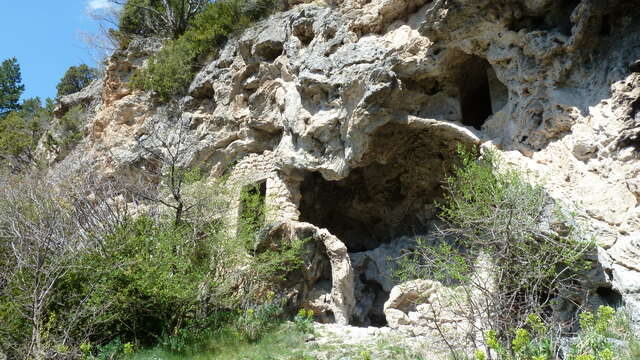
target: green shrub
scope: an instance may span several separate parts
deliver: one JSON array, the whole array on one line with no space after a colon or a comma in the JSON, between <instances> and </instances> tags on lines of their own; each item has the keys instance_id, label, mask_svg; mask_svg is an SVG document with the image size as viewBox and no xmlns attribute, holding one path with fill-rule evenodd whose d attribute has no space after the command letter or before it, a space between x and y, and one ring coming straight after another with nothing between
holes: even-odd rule
<instances>
[{"instance_id":1,"label":"green shrub","mask_svg":"<svg viewBox=\"0 0 640 360\"><path fill-rule=\"evenodd\" d=\"M445 201L439 205L440 217L446 224L439 239L434 242L419 240L416 249L399 260L400 269L397 275L403 280L411 278L434 278L456 288L450 294L454 298L448 306L458 306L457 311L473 324L482 319L486 330L494 331L496 338L507 349L511 350L516 334L510 330L526 325L528 314L535 314L544 319L551 311L551 306L556 297L572 291L580 291L579 272L593 265L584 256L594 250L593 241L584 241L570 216L564 215L559 206L551 201L541 186L530 184L517 170L503 166L497 153L487 150L480 159L477 152L459 148L460 163L453 170L453 174L445 179ZM548 222L562 224L558 233L547 231L543 225Z\"/></svg>"},{"instance_id":2,"label":"green shrub","mask_svg":"<svg viewBox=\"0 0 640 360\"><path fill-rule=\"evenodd\" d=\"M563 358L567 360L614 360L636 359L638 354L634 352L633 346L639 341L628 327L629 322L623 311L616 311L608 306L600 306L595 313L585 311L580 314L580 330L576 336L570 340L568 351ZM486 335L486 346L494 352L497 360L553 360L557 358L561 341L559 337L543 324L541 318L534 314L530 314L525 328L519 328L513 331L514 335L510 349L504 346L498 339L495 331L488 331ZM481 351L477 351L474 355L474 359L479 360L487 359L487 355ZM623 340L618 346L611 340L615 338Z\"/></svg>"},{"instance_id":3,"label":"green shrub","mask_svg":"<svg viewBox=\"0 0 640 360\"><path fill-rule=\"evenodd\" d=\"M72 66L68 68L63 77L56 86L57 92L56 98L80 91L96 79L98 74L96 69L92 68L85 64L82 64L78 66Z\"/></svg>"},{"instance_id":4,"label":"green shrub","mask_svg":"<svg viewBox=\"0 0 640 360\"><path fill-rule=\"evenodd\" d=\"M159 0L127 0L120 13L118 27L120 31L126 34L132 34L145 36L156 35L157 29L157 25L160 20L152 13L147 10L145 10L141 7L146 7L154 9L158 11L163 11L162 2Z\"/></svg>"},{"instance_id":5,"label":"green shrub","mask_svg":"<svg viewBox=\"0 0 640 360\"><path fill-rule=\"evenodd\" d=\"M243 242L248 250L254 250L256 238L254 237L265 224L265 216L267 211L266 206L266 194L263 193L261 188L265 184L253 184L242 189L240 193L240 215L238 221L238 239Z\"/></svg>"},{"instance_id":6,"label":"green shrub","mask_svg":"<svg viewBox=\"0 0 640 360\"><path fill-rule=\"evenodd\" d=\"M30 136L30 132L27 125L18 112L10 112L0 123L0 154L10 155L15 157L25 152L26 150L34 147L37 140Z\"/></svg>"},{"instance_id":7,"label":"green shrub","mask_svg":"<svg viewBox=\"0 0 640 360\"><path fill-rule=\"evenodd\" d=\"M272 301L247 309L237 320L235 326L239 333L249 341L257 341L263 336L277 327L282 323L282 318L283 312L282 305L276 301Z\"/></svg>"},{"instance_id":8,"label":"green shrub","mask_svg":"<svg viewBox=\"0 0 640 360\"><path fill-rule=\"evenodd\" d=\"M314 333L314 314L313 310L301 308L298 312L294 319L294 323L297 330L303 333Z\"/></svg>"},{"instance_id":9,"label":"green shrub","mask_svg":"<svg viewBox=\"0 0 640 360\"><path fill-rule=\"evenodd\" d=\"M51 128L47 132L44 144L48 150L56 154L59 160L65 157L83 138L85 134L84 127L87 116L83 105L76 105L67 111L58 122L53 124Z\"/></svg>"},{"instance_id":10,"label":"green shrub","mask_svg":"<svg viewBox=\"0 0 640 360\"><path fill-rule=\"evenodd\" d=\"M133 34L145 36L163 36L176 38L184 33L192 20L211 0L127 0L124 5L121 12L119 22L119 31L126 34Z\"/></svg>"},{"instance_id":11,"label":"green shrub","mask_svg":"<svg viewBox=\"0 0 640 360\"><path fill-rule=\"evenodd\" d=\"M0 158L3 165L7 165L15 171L23 169L36 163L34 151L42 134L49 125L53 117L52 112L53 104L50 98L46 100L44 107L39 97L24 100L20 110L8 113L5 118L0 119Z\"/></svg>"},{"instance_id":12,"label":"green shrub","mask_svg":"<svg viewBox=\"0 0 640 360\"><path fill-rule=\"evenodd\" d=\"M187 43L180 41L168 41L162 50L150 58L147 67L136 70L132 76L130 84L133 88L152 91L158 96L161 101L168 101L172 98L181 95L185 93L194 75L194 65L195 53L191 47Z\"/></svg>"},{"instance_id":13,"label":"green shrub","mask_svg":"<svg viewBox=\"0 0 640 360\"><path fill-rule=\"evenodd\" d=\"M186 32L176 39L167 41L163 49L150 58L147 67L138 69L134 72L130 84L133 88L148 91L152 91L164 102L185 93L199 66L198 61L205 57L212 57L217 56L217 51L234 32L241 31L255 21L270 14L275 8L274 2L270 0L262 0L255 2L244 0L222 0L208 4L202 12L195 16Z\"/></svg>"},{"instance_id":14,"label":"green shrub","mask_svg":"<svg viewBox=\"0 0 640 360\"><path fill-rule=\"evenodd\" d=\"M95 250L87 253L81 258L75 272L70 272L58 285L57 292L62 296L70 290L89 294L87 305L93 310L87 312L102 314L94 319L88 319L79 331L89 328L107 338L118 337L127 341L137 341L147 345L153 343L155 338L165 333L172 334L179 328L189 326L207 316L207 304L202 301L201 286L212 279L211 249L212 238L194 238L192 229L186 226L176 227L156 223L148 217L141 217L123 225L117 232L107 237L105 243ZM99 343L103 338L96 338Z\"/></svg>"},{"instance_id":15,"label":"green shrub","mask_svg":"<svg viewBox=\"0 0 640 360\"><path fill-rule=\"evenodd\" d=\"M36 176L30 181L22 176L0 177L0 234L3 238L0 242L0 306L0 347L12 358L38 357L46 352L60 357L107 358L123 356L139 347L159 345L169 351L182 352L222 329L235 332L242 341L255 341L274 329L283 319L282 302L273 300L279 285L289 272L301 270L305 240L279 241L259 254L250 254L241 239L229 235L221 219L195 215L209 208L194 208L196 212L177 224L161 213L155 218L140 213L135 219L128 217L125 209L114 209L113 194L103 197L98 189L73 182L53 186ZM224 208L221 191L207 191L215 209ZM186 198L202 191L202 186L189 183L184 192ZM34 294L40 299L36 316L30 316ZM36 265L19 267L33 260Z\"/></svg>"}]
</instances>

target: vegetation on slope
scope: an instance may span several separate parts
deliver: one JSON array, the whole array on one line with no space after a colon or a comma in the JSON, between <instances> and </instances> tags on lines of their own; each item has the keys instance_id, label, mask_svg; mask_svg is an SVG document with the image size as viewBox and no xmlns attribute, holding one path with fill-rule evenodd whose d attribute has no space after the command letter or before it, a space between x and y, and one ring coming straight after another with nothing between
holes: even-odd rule
<instances>
[{"instance_id":1,"label":"vegetation on slope","mask_svg":"<svg viewBox=\"0 0 640 360\"><path fill-rule=\"evenodd\" d=\"M202 11L190 19L185 31L172 39L166 41L162 50L150 58L146 67L136 70L132 77L130 84L135 88L154 92L163 101L168 101L176 96L184 95L197 70L202 66L202 62L217 56L217 51L233 33L243 30L254 22L268 15L276 9L275 2L271 0L250 1L246 0L222 0L207 4Z\"/></svg>"},{"instance_id":2,"label":"vegetation on slope","mask_svg":"<svg viewBox=\"0 0 640 360\"><path fill-rule=\"evenodd\" d=\"M81 91L98 77L98 73L96 69L92 68L85 64L81 64L77 66L72 66L68 68L63 77L56 86L57 92L56 98Z\"/></svg>"},{"instance_id":3,"label":"vegetation on slope","mask_svg":"<svg viewBox=\"0 0 640 360\"><path fill-rule=\"evenodd\" d=\"M447 194L439 215L446 224L438 242L419 241L416 250L403 257L398 275L401 279L424 278L437 279L453 287L450 300L443 304L475 326L474 331L484 334L492 334L491 339L512 355L516 350L513 343L518 333L515 329L525 328L532 316L549 326L566 332L572 325L556 323L553 316L554 304L585 292L580 274L594 265L588 258L595 248L594 241L584 237L572 218L548 197L541 186L530 184L517 170L501 167L499 155L487 149L481 158L474 152L467 152L460 149L460 164L446 180ZM478 350L490 358L489 350L478 346ZM552 349L554 356L559 349Z\"/></svg>"},{"instance_id":4,"label":"vegetation on slope","mask_svg":"<svg viewBox=\"0 0 640 360\"><path fill-rule=\"evenodd\" d=\"M20 67L15 58L4 61L0 67L0 168L5 167L14 172L24 171L40 164L40 160L36 154L36 149L42 137L46 135L44 146L59 158L64 157L84 136L83 126L86 119L84 107L80 105L72 108L59 121L54 121L54 101L48 97L44 102L38 97L26 99L21 102L19 100L24 88L21 77ZM84 65L70 67L57 85L58 97L79 91L96 78L96 70Z\"/></svg>"}]
</instances>

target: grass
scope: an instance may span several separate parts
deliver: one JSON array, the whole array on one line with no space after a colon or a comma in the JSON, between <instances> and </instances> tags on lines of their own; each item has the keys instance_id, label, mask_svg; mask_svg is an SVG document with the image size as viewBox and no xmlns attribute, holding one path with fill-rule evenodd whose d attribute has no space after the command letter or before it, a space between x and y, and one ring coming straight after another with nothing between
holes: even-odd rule
<instances>
[{"instance_id":1,"label":"grass","mask_svg":"<svg viewBox=\"0 0 640 360\"><path fill-rule=\"evenodd\" d=\"M232 330L224 330L199 344L191 346L182 352L174 352L167 350L160 346L150 349L139 351L130 358L136 360L233 360L240 359L263 360L311 360L315 358L305 354L306 348L305 335L289 324L284 324L276 330L264 335L258 342L248 342Z\"/></svg>"},{"instance_id":2,"label":"grass","mask_svg":"<svg viewBox=\"0 0 640 360\"><path fill-rule=\"evenodd\" d=\"M337 359L364 360L426 360L427 358L407 348L392 339L378 339L371 343L365 343L356 345L343 343L340 338L327 344L307 343L306 339L308 335L296 329L293 324L287 323L264 335L259 341L249 342L232 330L223 330L203 341L180 352L171 351L161 346L139 351L126 359L141 360L294 360Z\"/></svg>"}]
</instances>

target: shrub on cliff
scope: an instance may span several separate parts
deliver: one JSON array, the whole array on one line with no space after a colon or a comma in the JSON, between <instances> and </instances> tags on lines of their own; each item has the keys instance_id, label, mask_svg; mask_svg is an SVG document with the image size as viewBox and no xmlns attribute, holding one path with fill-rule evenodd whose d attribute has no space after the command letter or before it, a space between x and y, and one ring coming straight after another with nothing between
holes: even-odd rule
<instances>
[{"instance_id":1,"label":"shrub on cliff","mask_svg":"<svg viewBox=\"0 0 640 360\"><path fill-rule=\"evenodd\" d=\"M640 341L631 329L628 315L622 309L616 310L608 306L600 306L595 312L584 311L579 314L580 331L573 338L569 340L563 354L560 350L562 348L561 341L551 328L547 327L538 315L532 314L528 315L526 325L515 330L510 349L504 346L498 339L495 331L488 331L486 335L486 347L492 351L495 360L551 360L560 358L568 360L629 360L638 359L640 355ZM474 355L474 360L484 360L488 358L486 352L478 351Z\"/></svg>"},{"instance_id":2,"label":"shrub on cliff","mask_svg":"<svg viewBox=\"0 0 640 360\"><path fill-rule=\"evenodd\" d=\"M160 52L150 58L147 67L136 70L133 75L130 83L133 88L154 92L163 101L167 101L174 97L183 95L186 91L200 65L199 61L217 56L217 50L224 44L231 34L247 27L253 22L270 14L275 8L274 0L260 0L256 2L252 2L245 0L221 0L210 4L191 21L189 28L184 34L175 40L169 40Z\"/></svg>"},{"instance_id":3,"label":"shrub on cliff","mask_svg":"<svg viewBox=\"0 0 640 360\"><path fill-rule=\"evenodd\" d=\"M76 105L70 109L56 122L52 123L46 134L44 141L45 148L55 154L58 160L63 158L81 141L85 134L84 129L85 122L87 117L85 109L83 105Z\"/></svg>"},{"instance_id":4,"label":"shrub on cliff","mask_svg":"<svg viewBox=\"0 0 640 360\"><path fill-rule=\"evenodd\" d=\"M94 80L97 78L97 70L85 64L83 64L76 66L72 66L68 68L60 82L56 85L57 93L56 98L78 92L90 84Z\"/></svg>"},{"instance_id":5,"label":"shrub on cliff","mask_svg":"<svg viewBox=\"0 0 640 360\"><path fill-rule=\"evenodd\" d=\"M579 231L572 225L572 219L562 213L546 194L541 186L531 184L516 170L502 166L498 153L488 150L478 159L478 153L459 150L460 163L445 180L446 198L440 206L440 217L447 224L442 232L442 238L435 243L420 241L415 251L402 258L399 275L403 278L435 278L460 289L452 306L459 306L459 315L464 314L470 323L480 327L475 330L482 332L491 329L506 348L511 349L512 330L524 326L528 315L535 314L547 321L552 311L552 303L569 292L581 292L578 273L592 265L584 258L594 247L591 241L582 240Z\"/></svg>"},{"instance_id":6,"label":"shrub on cliff","mask_svg":"<svg viewBox=\"0 0 640 360\"><path fill-rule=\"evenodd\" d=\"M47 99L43 107L43 105L39 97L24 100L20 110L9 113L4 119L0 120L0 166L7 166L14 172L20 171L36 163L35 152L36 147L40 138L51 122L53 118L52 110L53 108L53 103L51 99Z\"/></svg>"},{"instance_id":7,"label":"shrub on cliff","mask_svg":"<svg viewBox=\"0 0 640 360\"><path fill-rule=\"evenodd\" d=\"M122 10L119 20L119 30L127 34L134 34L146 36L168 36L173 38L177 38L185 32L194 16L201 12L211 0L112 0L112 2L122 5Z\"/></svg>"}]
</instances>

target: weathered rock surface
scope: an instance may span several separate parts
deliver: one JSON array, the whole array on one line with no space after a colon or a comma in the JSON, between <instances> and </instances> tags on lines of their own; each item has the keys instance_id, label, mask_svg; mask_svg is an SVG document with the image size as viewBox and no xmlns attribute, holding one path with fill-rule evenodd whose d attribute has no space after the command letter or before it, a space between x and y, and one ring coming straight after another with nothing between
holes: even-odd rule
<instances>
[{"instance_id":1,"label":"weathered rock surface","mask_svg":"<svg viewBox=\"0 0 640 360\"><path fill-rule=\"evenodd\" d=\"M389 326L393 328L397 328L402 325L410 325L416 323L416 319L423 316L422 311L419 311L418 306L421 310L429 304L433 304L436 300L438 293L442 291L442 284L436 281L420 279L408 282L395 286L391 291L389 298L384 305L384 312Z\"/></svg>"},{"instance_id":2,"label":"weathered rock surface","mask_svg":"<svg viewBox=\"0 0 640 360\"><path fill-rule=\"evenodd\" d=\"M356 304L338 291L355 291L353 285L334 283L350 261L347 252L366 251L371 232L377 244L420 232L421 225L433 217L432 201L441 197L441 180L451 166L456 145L486 144L499 148L508 162L527 171L544 185L549 195L573 207L602 246L599 257L612 290L618 293L640 321L640 186L637 179L640 175L640 10L637 1L611 0L554 1L544 0L375 0L370 2L344 0L323 6L301 4L259 23L225 45L218 58L204 67L192 82L187 96L159 105L150 94L130 91L125 80L160 43L136 41L126 50L120 50L111 58L94 114L87 125L87 139L53 171L94 170L106 176L133 174L148 161L136 145L155 123L179 120L188 122L193 151L184 163L201 164L215 177L231 167L233 178L245 183L267 179L267 191L282 210L278 217L279 222L314 221L317 240L326 246L334 277L329 308L337 309L336 320L347 323ZM319 282L309 303L321 308L328 284ZM95 101L80 95L70 103ZM321 203L324 212L312 206Z\"/></svg>"}]
</instances>

